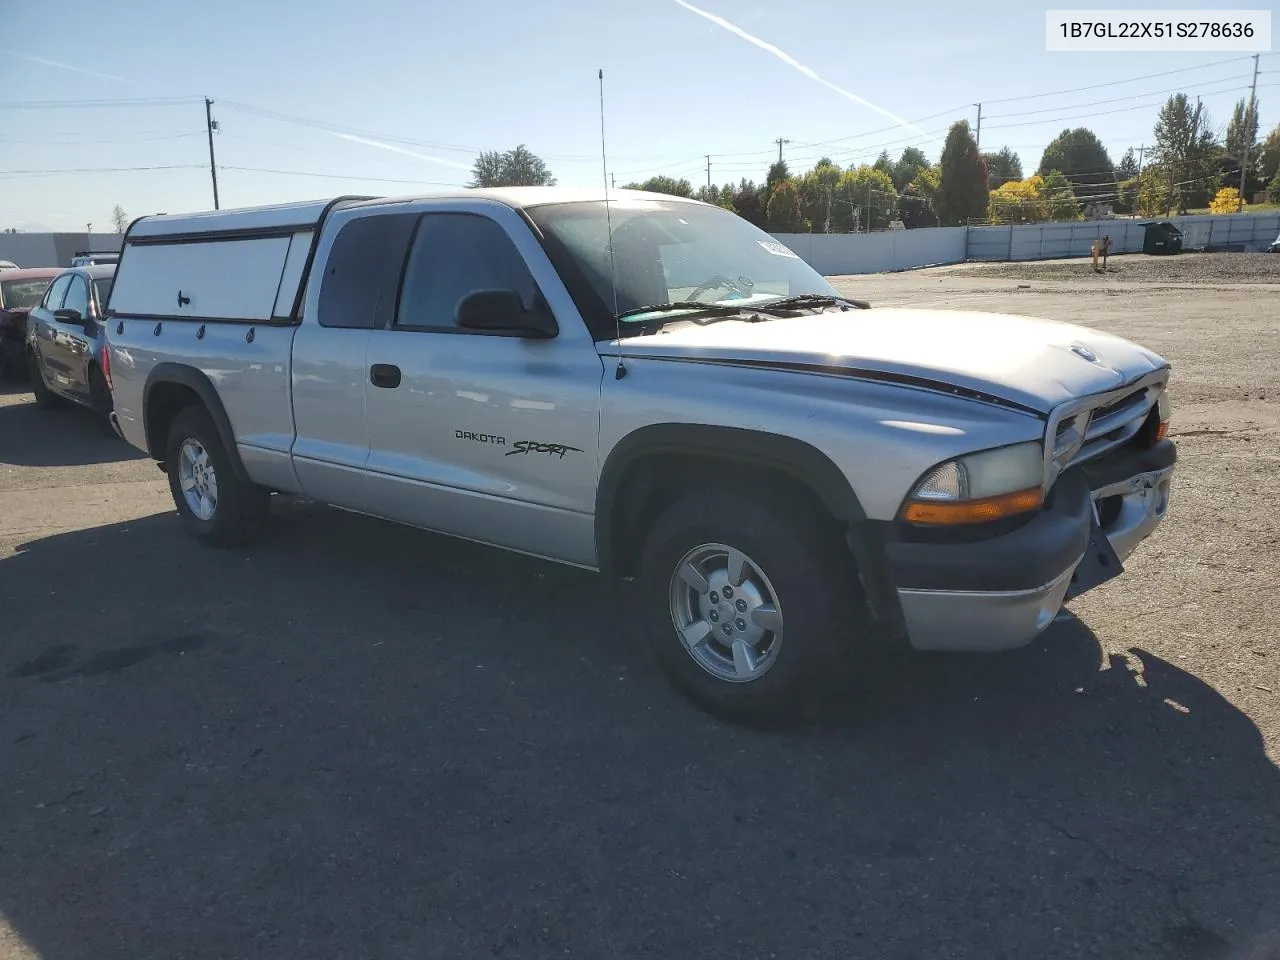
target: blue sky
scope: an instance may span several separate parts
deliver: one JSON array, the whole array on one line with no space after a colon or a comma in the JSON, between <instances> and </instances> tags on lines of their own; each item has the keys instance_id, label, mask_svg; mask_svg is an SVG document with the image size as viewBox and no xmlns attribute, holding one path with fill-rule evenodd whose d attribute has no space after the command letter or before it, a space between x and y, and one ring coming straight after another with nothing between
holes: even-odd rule
<instances>
[{"instance_id":1,"label":"blue sky","mask_svg":"<svg viewBox=\"0 0 1280 960\"><path fill-rule=\"evenodd\" d=\"M131 214L211 208L202 96L213 97L222 206L228 207L355 193L397 195L466 182L475 151L524 144L547 160L562 185L600 182L597 69L605 69L609 165L620 183L662 171L703 183L708 152L715 182L763 177L781 136L792 170L803 170L824 153L846 166L914 143L935 158L946 127L984 101L983 149L1012 146L1031 173L1045 144L1065 126L1089 125L1118 160L1127 147L1149 142L1157 105L1175 88L1203 96L1214 124L1223 127L1248 80L1252 62L1229 54L1063 54L1044 51L1044 5L940 0L870 4L815 0L687 0L694 5L777 47L828 82L880 109L858 103L674 0L551 0L470 4L397 0L225 0L197 5L163 0L97 1L6 0L0 47L0 227L107 230L117 202ZM1263 131L1280 122L1280 55L1263 55L1259 92ZM3 108L18 101L193 97L159 105ZM1200 69L1076 93L1014 99L1185 68ZM1230 9L1243 3L1201 1L1163 6ZM913 122L916 129L895 124L885 113ZM24 171L69 170L86 172L35 175Z\"/></svg>"}]
</instances>

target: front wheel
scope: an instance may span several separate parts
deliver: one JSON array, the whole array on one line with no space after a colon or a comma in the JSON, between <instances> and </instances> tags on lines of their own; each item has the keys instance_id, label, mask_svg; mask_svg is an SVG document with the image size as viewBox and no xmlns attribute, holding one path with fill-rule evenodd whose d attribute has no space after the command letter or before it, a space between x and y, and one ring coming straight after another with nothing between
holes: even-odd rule
<instances>
[{"instance_id":1,"label":"front wheel","mask_svg":"<svg viewBox=\"0 0 1280 960\"><path fill-rule=\"evenodd\" d=\"M172 496L185 527L196 538L213 545L230 546L245 543L257 532L268 511L269 492L236 477L227 453L209 415L199 407L187 407L176 416L171 427L166 452L166 466Z\"/></svg>"},{"instance_id":2,"label":"front wheel","mask_svg":"<svg viewBox=\"0 0 1280 960\"><path fill-rule=\"evenodd\" d=\"M843 662L871 648L867 619L857 598L853 566L835 533L834 524L798 498L764 487L757 490L697 491L677 500L658 517L646 542L642 562L645 602L652 616L647 633L660 664L684 691L707 710L738 719L765 720L786 717L823 698Z\"/></svg>"}]
</instances>

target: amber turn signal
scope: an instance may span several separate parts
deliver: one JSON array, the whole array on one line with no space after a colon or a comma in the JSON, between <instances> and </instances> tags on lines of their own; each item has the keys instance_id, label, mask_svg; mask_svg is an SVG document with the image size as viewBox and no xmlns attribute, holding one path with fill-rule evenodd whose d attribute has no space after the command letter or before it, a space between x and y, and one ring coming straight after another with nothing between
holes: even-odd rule
<instances>
[{"instance_id":1,"label":"amber turn signal","mask_svg":"<svg viewBox=\"0 0 1280 960\"><path fill-rule=\"evenodd\" d=\"M1156 433L1155 442L1158 443L1162 441L1167 437L1169 429L1169 420L1161 420L1158 425Z\"/></svg>"},{"instance_id":2,"label":"amber turn signal","mask_svg":"<svg viewBox=\"0 0 1280 960\"><path fill-rule=\"evenodd\" d=\"M1043 503L1044 495L1041 488L1038 487L996 496L963 502L915 501L908 504L904 512L904 519L914 523L938 525L952 525L988 522L1039 508Z\"/></svg>"}]
</instances>

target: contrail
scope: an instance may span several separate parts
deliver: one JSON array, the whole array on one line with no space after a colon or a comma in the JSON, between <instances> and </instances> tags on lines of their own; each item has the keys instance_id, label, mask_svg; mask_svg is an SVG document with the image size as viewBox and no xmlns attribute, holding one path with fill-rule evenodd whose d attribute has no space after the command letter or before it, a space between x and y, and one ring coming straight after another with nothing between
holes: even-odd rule
<instances>
[{"instance_id":1,"label":"contrail","mask_svg":"<svg viewBox=\"0 0 1280 960\"><path fill-rule=\"evenodd\" d=\"M822 78L812 69L800 63L784 51L772 44L748 33L739 27L718 16L697 7L683 0L674 0L674 2L695 14L702 17L775 56L804 75L851 101L871 109L898 124L928 139L937 139L896 114L869 101Z\"/></svg>"},{"instance_id":2,"label":"contrail","mask_svg":"<svg viewBox=\"0 0 1280 960\"><path fill-rule=\"evenodd\" d=\"M353 142L409 156L418 159L462 170L471 170L472 166L453 161L415 152L402 147L355 135L332 131L325 131L333 136Z\"/></svg>"},{"instance_id":3,"label":"contrail","mask_svg":"<svg viewBox=\"0 0 1280 960\"><path fill-rule=\"evenodd\" d=\"M7 49L0 48L0 53L21 58L36 63L75 72L102 79L129 84L137 84L133 80L64 63Z\"/></svg>"}]
</instances>

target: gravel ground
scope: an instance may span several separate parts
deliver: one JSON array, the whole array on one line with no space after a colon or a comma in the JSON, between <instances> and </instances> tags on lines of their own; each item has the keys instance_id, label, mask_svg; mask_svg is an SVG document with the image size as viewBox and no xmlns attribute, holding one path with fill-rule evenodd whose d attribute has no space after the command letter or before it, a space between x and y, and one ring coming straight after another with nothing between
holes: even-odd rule
<instances>
[{"instance_id":1,"label":"gravel ground","mask_svg":"<svg viewBox=\"0 0 1280 960\"><path fill-rule=\"evenodd\" d=\"M1276 623L1280 538L1274 491L1280 456L1280 334L1274 285L1172 293L1141 285L981 279L944 270L837 280L875 303L1031 313L1110 329L1161 350L1174 362L1174 434L1181 455L1170 518L1118 579L1082 598L1030 648L992 657L921 657L803 729L762 733L714 722L673 693L630 639L617 597L589 574L303 504L282 505L260 543L240 552L198 549L179 531L161 474L83 415L40 411L17 389L0 398L0 797L0 960L246 957L927 958L1124 958L1128 960L1277 960L1280 956L1280 633Z\"/></svg>"},{"instance_id":2,"label":"gravel ground","mask_svg":"<svg viewBox=\"0 0 1280 960\"><path fill-rule=\"evenodd\" d=\"M969 264L929 271L950 276L1033 281L1084 281L1095 279L1100 282L1137 283L1184 283L1235 284L1280 283L1280 255L1265 253L1186 253L1174 256L1122 255L1110 257L1105 277L1093 271L1091 260L1087 258L1011 263Z\"/></svg>"}]
</instances>

